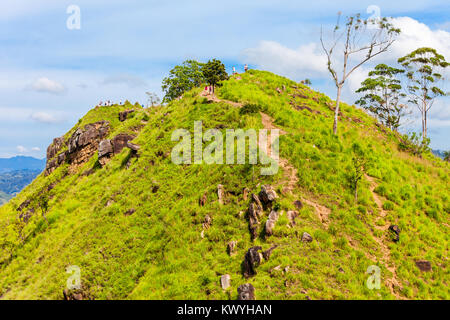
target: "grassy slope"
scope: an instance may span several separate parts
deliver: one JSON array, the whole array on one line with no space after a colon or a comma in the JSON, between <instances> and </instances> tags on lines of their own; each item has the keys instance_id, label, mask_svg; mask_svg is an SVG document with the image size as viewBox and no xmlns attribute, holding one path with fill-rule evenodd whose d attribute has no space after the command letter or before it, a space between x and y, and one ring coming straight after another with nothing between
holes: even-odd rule
<instances>
[{"instance_id":1,"label":"grassy slope","mask_svg":"<svg viewBox=\"0 0 450 320\"><path fill-rule=\"evenodd\" d=\"M100 120L109 120L113 127L112 136L120 132L140 132L134 142L142 146L140 159L132 159L128 169L129 150L125 149L105 167L86 177L81 172L96 166L96 155L75 174L66 176L67 167L60 167L48 177L40 176L14 199L0 209L0 296L5 299L30 298L60 299L68 276L64 270L70 265L80 266L84 290L95 299L176 299L236 299L236 287L243 283L252 282L258 299L305 299L307 295L314 299L390 299L396 297L448 299L448 261L449 165L431 156L419 159L398 151L395 135L382 133L374 124L374 120L356 108L344 104L342 108L344 116L361 119L362 123L344 119L340 123L340 139L331 134L332 113L326 104L330 99L290 80L265 72L253 71L224 83L218 94L220 98L245 103L256 103L288 134L280 137L280 152L298 171L298 182L292 194L280 195L279 203L284 210L293 209L293 200L305 198L330 208L328 228L323 225L312 207L304 206L294 228L288 228L286 216L282 216L276 225L274 235L266 240L262 236L254 242L267 250L272 244L280 244L269 260L261 265L256 276L246 281L241 274L241 265L245 253L252 244L245 215L238 215L249 206L242 198L242 188L247 187L256 193L261 183L278 184L283 178L283 173L262 177L248 165L173 165L169 154L176 142L171 142L171 133L179 127L193 131L194 120L203 120L203 128L262 128L260 114L240 115L239 109L224 102L208 104L197 95L200 89L194 90L168 106L149 110L139 109L132 119L118 123L117 112L128 107L102 107L91 110L77 125L82 125ZM356 141L371 151L372 164L366 172L377 180L379 196L394 205L381 220L367 178L361 183L359 203L355 205L348 177L352 159L351 144ZM58 182L52 190L47 224L38 212L22 230L14 209L27 198L35 199L37 194L53 182ZM377 264L382 268L382 290L368 290L365 285L367 266ZM400 243L391 243L375 225L398 224L402 230ZM296 98L296 104L304 104L321 112L297 111L290 104L293 84L299 86L304 98ZM395 288L394 296L384 282L391 277L388 266L395 266L401 288ZM421 273L415 265L416 258L432 261L433 272ZM217 184L223 184L229 193L225 206L217 204ZM221 290L219 282L220 274L231 274L232 288L227 293ZM238 239L237 254L230 257L226 252L226 243ZM202 223L207 213L214 220L201 239ZM300 240L304 230L314 236L314 241L307 245ZM277 265L290 266L289 273L269 271ZM208 197L206 206L200 207L197 200L206 192ZM390 249L389 261L383 261L383 248ZM132 207L137 211L129 217L123 214ZM284 86L286 90L281 95L275 90Z\"/></svg>"}]
</instances>

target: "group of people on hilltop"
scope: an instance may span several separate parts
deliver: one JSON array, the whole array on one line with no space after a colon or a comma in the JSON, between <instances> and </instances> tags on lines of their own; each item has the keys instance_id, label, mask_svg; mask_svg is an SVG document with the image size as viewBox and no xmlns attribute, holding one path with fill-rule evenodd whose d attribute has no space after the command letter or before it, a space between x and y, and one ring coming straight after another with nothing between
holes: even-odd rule
<instances>
[{"instance_id":1,"label":"group of people on hilltop","mask_svg":"<svg viewBox=\"0 0 450 320\"><path fill-rule=\"evenodd\" d=\"M233 75L237 74L236 69L233 65L232 69L232 73ZM248 66L249 65L245 64L244 69L245 72L249 71L248 70Z\"/></svg>"},{"instance_id":2,"label":"group of people on hilltop","mask_svg":"<svg viewBox=\"0 0 450 320\"><path fill-rule=\"evenodd\" d=\"M110 100L108 100L104 102L100 101L98 105L101 106L111 106L117 104L113 102ZM118 104L119 105L123 105L123 104L121 100Z\"/></svg>"}]
</instances>

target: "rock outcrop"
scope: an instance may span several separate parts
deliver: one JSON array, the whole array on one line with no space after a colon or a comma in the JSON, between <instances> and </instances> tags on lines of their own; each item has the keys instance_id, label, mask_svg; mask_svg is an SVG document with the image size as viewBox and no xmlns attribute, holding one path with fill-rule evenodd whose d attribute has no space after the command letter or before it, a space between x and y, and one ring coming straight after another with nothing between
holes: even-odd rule
<instances>
[{"instance_id":1,"label":"rock outcrop","mask_svg":"<svg viewBox=\"0 0 450 320\"><path fill-rule=\"evenodd\" d=\"M313 240L312 236L309 233L305 232L304 232L302 236L302 241L305 242L312 242Z\"/></svg>"},{"instance_id":2,"label":"rock outcrop","mask_svg":"<svg viewBox=\"0 0 450 320\"><path fill-rule=\"evenodd\" d=\"M103 140L99 143L98 152L98 157L99 161L102 166L106 164L113 156L119 153L126 147L130 148L135 156L140 148L139 146L129 142L135 138L135 136L127 134L117 134L113 139L109 140Z\"/></svg>"},{"instance_id":3,"label":"rock outcrop","mask_svg":"<svg viewBox=\"0 0 450 320\"><path fill-rule=\"evenodd\" d=\"M108 133L109 129L109 122L105 121L100 121L94 123L85 125L83 129L79 128L74 132L68 140L64 143L64 138L56 138L53 142L47 149L47 163L45 173L47 175L53 172L58 167L64 163L68 163L70 166L69 170L73 170L77 167L88 161L97 150L100 142ZM67 146L67 150L62 152L59 151L65 146Z\"/></svg>"},{"instance_id":4,"label":"rock outcrop","mask_svg":"<svg viewBox=\"0 0 450 320\"><path fill-rule=\"evenodd\" d=\"M389 228L390 234L393 242L398 242L400 238L400 228L396 225L390 225Z\"/></svg>"}]
</instances>

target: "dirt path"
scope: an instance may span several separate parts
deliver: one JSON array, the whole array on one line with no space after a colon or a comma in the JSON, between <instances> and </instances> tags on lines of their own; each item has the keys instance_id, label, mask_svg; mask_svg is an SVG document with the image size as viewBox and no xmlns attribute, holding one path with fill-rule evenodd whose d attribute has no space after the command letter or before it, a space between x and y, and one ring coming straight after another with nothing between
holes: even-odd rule
<instances>
[{"instance_id":1,"label":"dirt path","mask_svg":"<svg viewBox=\"0 0 450 320\"><path fill-rule=\"evenodd\" d=\"M298 183L297 170L294 166L290 164L288 160L283 158L279 158L278 161L279 166L283 169L283 178L275 187L281 186L284 194L292 193ZM314 208L317 215L324 226L328 229L329 221L330 209L317 203L312 200L309 200L302 197L301 201L306 204ZM284 135L288 133L273 124L273 119L268 115L260 111L263 127L268 130L278 129L280 135ZM199 95L207 98L208 100L216 103L223 102L241 108L243 104L227 100L219 99L215 94L210 94L203 90ZM271 146L270 142L267 146L263 146L258 138L259 149L267 150L268 154L272 157Z\"/></svg>"},{"instance_id":2,"label":"dirt path","mask_svg":"<svg viewBox=\"0 0 450 320\"><path fill-rule=\"evenodd\" d=\"M382 254L382 261L388 271L392 274L391 278L386 278L385 281L392 295L393 295L398 299L404 299L396 291L395 293L394 287L401 287L400 282L398 279L396 271L396 267L392 261L390 255L390 249L386 244L384 235L386 234L389 227L389 223L385 223L382 227L378 225L378 221L385 218L387 216L387 212L383 208L383 199L374 191L377 186L377 183L374 178L367 175L364 176L371 184L370 189L374 200L379 210L378 215L375 221L375 228L383 232L383 236L380 238L375 236L372 231L372 236L377 243L380 250Z\"/></svg>"}]
</instances>

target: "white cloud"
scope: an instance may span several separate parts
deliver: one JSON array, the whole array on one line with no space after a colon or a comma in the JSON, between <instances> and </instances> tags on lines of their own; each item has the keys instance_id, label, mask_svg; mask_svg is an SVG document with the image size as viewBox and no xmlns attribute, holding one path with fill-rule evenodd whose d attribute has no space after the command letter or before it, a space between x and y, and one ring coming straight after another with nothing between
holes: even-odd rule
<instances>
[{"instance_id":1,"label":"white cloud","mask_svg":"<svg viewBox=\"0 0 450 320\"><path fill-rule=\"evenodd\" d=\"M37 112L30 115L31 119L38 122L50 124L61 123L59 122L65 121L61 118L46 112Z\"/></svg>"},{"instance_id":2,"label":"white cloud","mask_svg":"<svg viewBox=\"0 0 450 320\"><path fill-rule=\"evenodd\" d=\"M397 27L401 29L401 33L396 42L392 46L391 50L386 54L396 59L403 56L420 47L430 47L434 48L448 60L450 59L450 32L443 30L433 30L425 24L421 23L418 21L409 17L393 18L393 24Z\"/></svg>"},{"instance_id":3,"label":"white cloud","mask_svg":"<svg viewBox=\"0 0 450 320\"><path fill-rule=\"evenodd\" d=\"M16 148L18 152L23 154L24 153L28 152L27 148L23 147L25 146L20 145L19 144Z\"/></svg>"},{"instance_id":4,"label":"white cloud","mask_svg":"<svg viewBox=\"0 0 450 320\"><path fill-rule=\"evenodd\" d=\"M43 77L38 79L28 87L30 89L34 91L40 92L44 92L54 94L61 94L65 92L66 88L61 84L55 81L49 79L45 77Z\"/></svg>"},{"instance_id":5,"label":"white cloud","mask_svg":"<svg viewBox=\"0 0 450 320\"><path fill-rule=\"evenodd\" d=\"M34 147L30 149L35 152L39 152L41 149L38 147Z\"/></svg>"},{"instance_id":6,"label":"white cloud","mask_svg":"<svg viewBox=\"0 0 450 320\"><path fill-rule=\"evenodd\" d=\"M246 49L243 53L249 63L254 64L264 69L270 70L275 73L280 74L297 79L311 78L326 75L326 58L316 43L311 43L303 45L296 49L291 49L273 41L261 41L257 47Z\"/></svg>"}]
</instances>

